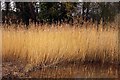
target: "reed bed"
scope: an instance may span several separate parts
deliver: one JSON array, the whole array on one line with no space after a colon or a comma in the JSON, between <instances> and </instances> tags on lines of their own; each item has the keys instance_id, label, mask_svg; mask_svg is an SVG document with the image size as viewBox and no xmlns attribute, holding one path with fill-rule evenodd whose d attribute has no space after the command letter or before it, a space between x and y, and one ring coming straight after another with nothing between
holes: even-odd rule
<instances>
[{"instance_id":1,"label":"reed bed","mask_svg":"<svg viewBox=\"0 0 120 80\"><path fill-rule=\"evenodd\" d=\"M45 66L52 65L64 62L68 62L77 61L83 62L87 61L89 62L100 61L103 63L108 62L113 63L117 63L118 59L118 30L116 25L112 25L115 28L111 28L111 26L110 24L104 26L104 30L102 25L98 25L100 26L97 29L96 25L92 24L86 25L85 24L80 26L73 25L73 26L67 24L57 25L44 25L35 27L35 26L31 24L29 29L22 28L22 25L16 29L15 30L14 25L12 25L7 28L2 28L2 56L3 62L8 61L20 61L26 64L28 68L28 65L35 66L37 65L45 67Z\"/></svg>"}]
</instances>

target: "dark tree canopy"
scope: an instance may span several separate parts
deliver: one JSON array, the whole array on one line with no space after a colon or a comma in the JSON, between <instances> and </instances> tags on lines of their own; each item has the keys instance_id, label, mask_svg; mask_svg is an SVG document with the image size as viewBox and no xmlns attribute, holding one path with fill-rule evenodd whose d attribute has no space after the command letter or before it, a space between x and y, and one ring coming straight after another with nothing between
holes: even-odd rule
<instances>
[{"instance_id":1,"label":"dark tree canopy","mask_svg":"<svg viewBox=\"0 0 120 80\"><path fill-rule=\"evenodd\" d=\"M20 22L24 23L27 27L31 21L32 22L36 24L43 23L41 24L46 23L50 24L55 23L55 24L60 23L66 23L70 24L74 22L74 19L78 20L77 19L76 17L83 17L81 18L83 21L87 21L92 20L94 22L98 22L99 25L100 20L101 20L106 23L107 22L113 21L115 16L120 13L120 2L101 2L97 3L93 2L81 2L83 3L77 2L38 2L15 2L15 5L16 11L11 10L10 7L10 2L5 2L5 10L2 10L3 14L2 15L2 19L3 23L11 24L10 23L10 22L20 24L18 23L22 23Z\"/></svg>"}]
</instances>

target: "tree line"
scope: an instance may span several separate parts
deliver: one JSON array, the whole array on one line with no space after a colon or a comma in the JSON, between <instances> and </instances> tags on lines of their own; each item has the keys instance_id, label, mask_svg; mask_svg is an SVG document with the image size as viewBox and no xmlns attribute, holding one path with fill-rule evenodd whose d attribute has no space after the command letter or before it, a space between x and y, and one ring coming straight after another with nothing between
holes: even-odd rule
<instances>
[{"instance_id":1,"label":"tree line","mask_svg":"<svg viewBox=\"0 0 120 80\"><path fill-rule=\"evenodd\" d=\"M2 10L2 23L5 24L9 24L10 26L11 22L13 24L19 24L21 23L26 25L27 26L28 26L30 22L36 24L43 24L45 23L52 24L64 23L73 24L75 20L76 21L82 24L87 21L97 22L98 25L102 19L104 23L113 21L115 16L120 13L120 2L87 2L14 2L14 6L11 7L10 4L10 2L5 2L4 4L5 8L0 10ZM14 7L13 8L13 9L10 8Z\"/></svg>"}]
</instances>

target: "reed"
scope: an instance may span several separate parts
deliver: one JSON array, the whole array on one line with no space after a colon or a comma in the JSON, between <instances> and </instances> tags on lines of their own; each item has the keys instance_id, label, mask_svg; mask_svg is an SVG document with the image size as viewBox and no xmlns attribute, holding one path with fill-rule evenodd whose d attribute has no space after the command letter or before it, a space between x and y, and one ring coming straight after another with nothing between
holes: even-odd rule
<instances>
[{"instance_id":1,"label":"reed","mask_svg":"<svg viewBox=\"0 0 120 80\"><path fill-rule=\"evenodd\" d=\"M105 62L116 63L118 60L118 29L116 28L111 28L111 26L118 27L115 25L111 25L109 24L104 26L104 30L102 25L99 25L98 29L97 27L96 29L96 25L92 24L87 25L85 24L81 26L72 25L74 26L72 26L67 24L57 25L47 25L39 26L35 27L35 26L31 24L29 29L27 29L20 27L16 29L15 30L14 25L8 26L8 28L2 28L2 56L3 62L6 61L20 61L26 64L28 64L32 66L40 65L44 67L44 66L51 65L63 62L79 61L83 62L88 61L102 61L104 64Z\"/></svg>"}]
</instances>

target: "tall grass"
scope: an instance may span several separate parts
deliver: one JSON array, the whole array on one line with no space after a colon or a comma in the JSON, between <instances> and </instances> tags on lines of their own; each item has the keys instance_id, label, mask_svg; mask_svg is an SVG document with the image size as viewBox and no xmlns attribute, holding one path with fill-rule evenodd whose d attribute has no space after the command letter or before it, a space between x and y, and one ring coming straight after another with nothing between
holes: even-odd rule
<instances>
[{"instance_id":1,"label":"tall grass","mask_svg":"<svg viewBox=\"0 0 120 80\"><path fill-rule=\"evenodd\" d=\"M65 24L61 25L47 25L39 26L35 27L34 25L30 25L30 27L29 29L21 28L15 29L13 26L15 25L12 25L7 28L3 28L2 31L2 44L3 42L2 49L2 53L3 61L19 61L24 62L28 64L31 64L32 66L37 65L45 66L55 64L62 62L77 61L85 62L86 61L102 61L103 63L108 62L113 63L117 61L118 59L118 30L115 28L110 28L111 25L105 25L105 29L103 29L102 25L99 25L99 27L97 30L96 25L92 24L79 26L77 27L74 25L72 26ZM115 24L114 27L117 27Z\"/></svg>"}]
</instances>

